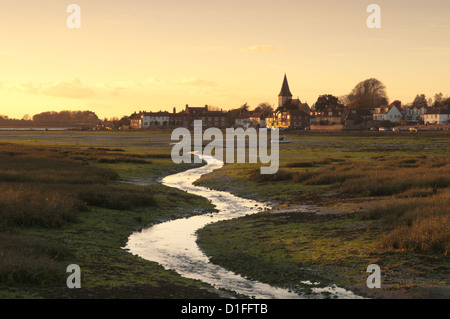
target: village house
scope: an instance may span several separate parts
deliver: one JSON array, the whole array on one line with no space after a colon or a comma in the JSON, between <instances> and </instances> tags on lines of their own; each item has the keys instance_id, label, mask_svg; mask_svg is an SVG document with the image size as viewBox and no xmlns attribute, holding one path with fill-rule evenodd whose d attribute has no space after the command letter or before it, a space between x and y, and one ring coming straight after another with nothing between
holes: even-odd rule
<instances>
[{"instance_id":1,"label":"village house","mask_svg":"<svg viewBox=\"0 0 450 319\"><path fill-rule=\"evenodd\" d=\"M135 112L135 113L130 116L130 122L129 129L142 129L142 112L138 113Z\"/></svg>"},{"instance_id":2,"label":"village house","mask_svg":"<svg viewBox=\"0 0 450 319\"><path fill-rule=\"evenodd\" d=\"M286 75L285 75L280 92L278 96L278 109L265 119L266 127L275 128L304 129L309 127L310 121L309 116L310 108L307 103L301 103L300 99L292 99L292 94L290 91Z\"/></svg>"},{"instance_id":3,"label":"village house","mask_svg":"<svg viewBox=\"0 0 450 319\"><path fill-rule=\"evenodd\" d=\"M310 125L310 116L305 112L301 110L288 110L287 119L289 122L289 127L293 129L305 129L309 127Z\"/></svg>"},{"instance_id":4,"label":"village house","mask_svg":"<svg viewBox=\"0 0 450 319\"><path fill-rule=\"evenodd\" d=\"M311 124L316 125L339 125L344 123L344 120L348 113L347 109L345 108L337 108L333 109L328 109L321 112L315 111L310 112L310 118Z\"/></svg>"},{"instance_id":5,"label":"village house","mask_svg":"<svg viewBox=\"0 0 450 319\"><path fill-rule=\"evenodd\" d=\"M298 98L296 99L288 100L284 103L282 107L287 109L291 109L300 110L306 113L308 113L312 110L311 109L307 103L302 103Z\"/></svg>"},{"instance_id":6,"label":"village house","mask_svg":"<svg viewBox=\"0 0 450 319\"><path fill-rule=\"evenodd\" d=\"M189 125L187 119L187 114L183 111L178 113L177 114L176 109L174 106L173 111L173 113L170 113L169 116L169 126L174 127L189 127Z\"/></svg>"},{"instance_id":7,"label":"village house","mask_svg":"<svg viewBox=\"0 0 450 319\"><path fill-rule=\"evenodd\" d=\"M422 119L422 116L427 113L427 108L425 107L418 108L416 107L407 107L405 108L404 108L402 114L403 112L404 119L408 122L417 122Z\"/></svg>"},{"instance_id":8,"label":"village house","mask_svg":"<svg viewBox=\"0 0 450 319\"><path fill-rule=\"evenodd\" d=\"M365 109L350 109L347 113L346 118L345 116L344 123L347 125L356 125L366 123L373 120L373 110Z\"/></svg>"},{"instance_id":9,"label":"village house","mask_svg":"<svg viewBox=\"0 0 450 319\"><path fill-rule=\"evenodd\" d=\"M205 112L209 111L208 110L208 106L206 105L203 107L191 107L187 104L186 104L184 112L190 116L193 117L199 116Z\"/></svg>"},{"instance_id":10,"label":"village house","mask_svg":"<svg viewBox=\"0 0 450 319\"><path fill-rule=\"evenodd\" d=\"M228 114L224 112L220 111L206 111L198 118L202 120L204 128L205 127L209 127L226 128L228 125Z\"/></svg>"},{"instance_id":11,"label":"village house","mask_svg":"<svg viewBox=\"0 0 450 319\"><path fill-rule=\"evenodd\" d=\"M208 104L203 107L189 107L187 104L185 110L187 125L189 127L193 127L194 120L202 120L202 124L204 128L213 127L221 128L225 128L229 125L228 113L221 111L212 111L208 109Z\"/></svg>"},{"instance_id":12,"label":"village house","mask_svg":"<svg viewBox=\"0 0 450 319\"><path fill-rule=\"evenodd\" d=\"M130 128L131 122L130 117L126 116L125 116L120 119L121 126L120 124L119 130L129 130Z\"/></svg>"},{"instance_id":13,"label":"village house","mask_svg":"<svg viewBox=\"0 0 450 319\"><path fill-rule=\"evenodd\" d=\"M251 127L260 128L265 128L266 126L266 118L259 112L253 112L249 117L250 125Z\"/></svg>"},{"instance_id":14,"label":"village house","mask_svg":"<svg viewBox=\"0 0 450 319\"><path fill-rule=\"evenodd\" d=\"M267 127L274 128L304 129L308 128L310 124L310 119L309 115L305 112L300 110L280 110L275 112L270 118L267 118L267 124L266 122Z\"/></svg>"},{"instance_id":15,"label":"village house","mask_svg":"<svg viewBox=\"0 0 450 319\"><path fill-rule=\"evenodd\" d=\"M439 124L439 125L443 124L450 123L450 109L448 108L432 108L434 109L430 109L427 113L422 115L423 122L426 124Z\"/></svg>"},{"instance_id":16,"label":"village house","mask_svg":"<svg viewBox=\"0 0 450 319\"><path fill-rule=\"evenodd\" d=\"M157 112L144 112L142 116L142 129L146 129L158 127L165 127L169 125L169 112L165 111L161 111Z\"/></svg>"},{"instance_id":17,"label":"village house","mask_svg":"<svg viewBox=\"0 0 450 319\"><path fill-rule=\"evenodd\" d=\"M392 104L390 105L383 105L379 107L375 108L373 115L373 120L378 121L384 121L397 122L402 119L402 114L396 105Z\"/></svg>"}]
</instances>

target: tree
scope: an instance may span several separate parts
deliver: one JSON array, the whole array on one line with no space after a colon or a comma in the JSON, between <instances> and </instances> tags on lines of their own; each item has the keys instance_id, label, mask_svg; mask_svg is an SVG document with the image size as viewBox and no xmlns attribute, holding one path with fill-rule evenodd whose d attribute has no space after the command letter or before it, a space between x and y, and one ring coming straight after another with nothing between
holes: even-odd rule
<instances>
[{"instance_id":1,"label":"tree","mask_svg":"<svg viewBox=\"0 0 450 319\"><path fill-rule=\"evenodd\" d=\"M351 103L351 101L349 99L349 95L343 95L338 98L340 103L343 105L349 106Z\"/></svg>"},{"instance_id":2,"label":"tree","mask_svg":"<svg viewBox=\"0 0 450 319\"><path fill-rule=\"evenodd\" d=\"M26 121L30 121L31 119L30 115L29 114L25 114L22 119L22 120Z\"/></svg>"},{"instance_id":3,"label":"tree","mask_svg":"<svg viewBox=\"0 0 450 319\"><path fill-rule=\"evenodd\" d=\"M349 103L353 103L354 101L359 99L358 107L368 109L372 109L380 106L388 104L388 99L385 85L380 81L374 78L371 78L358 83L348 96Z\"/></svg>"},{"instance_id":4,"label":"tree","mask_svg":"<svg viewBox=\"0 0 450 319\"><path fill-rule=\"evenodd\" d=\"M435 94L434 98L434 102L433 106L436 107L442 106L441 105L441 104L444 99L443 93L441 92L436 94Z\"/></svg>"},{"instance_id":5,"label":"tree","mask_svg":"<svg viewBox=\"0 0 450 319\"><path fill-rule=\"evenodd\" d=\"M400 100L396 100L390 104L393 105L398 108L400 111L401 107L402 104Z\"/></svg>"},{"instance_id":6,"label":"tree","mask_svg":"<svg viewBox=\"0 0 450 319\"><path fill-rule=\"evenodd\" d=\"M266 103L261 103L255 108L254 112L259 113L261 113L261 116L266 117L267 117L273 112L273 108L269 103L265 102Z\"/></svg>"},{"instance_id":7,"label":"tree","mask_svg":"<svg viewBox=\"0 0 450 319\"><path fill-rule=\"evenodd\" d=\"M230 110L229 113L232 115L230 116L236 117L244 115L246 115L250 112L249 111L250 106L249 106L246 101L243 105L238 108Z\"/></svg>"},{"instance_id":8,"label":"tree","mask_svg":"<svg viewBox=\"0 0 450 319\"><path fill-rule=\"evenodd\" d=\"M442 92L441 93L435 94L434 99L433 107L438 108L442 107L446 107L450 106L450 98L449 96L445 96L445 98ZM431 105L431 103L428 104Z\"/></svg>"},{"instance_id":9,"label":"tree","mask_svg":"<svg viewBox=\"0 0 450 319\"><path fill-rule=\"evenodd\" d=\"M441 107L450 107L450 97L446 97L448 98L443 99L441 103Z\"/></svg>"},{"instance_id":10,"label":"tree","mask_svg":"<svg viewBox=\"0 0 450 319\"><path fill-rule=\"evenodd\" d=\"M249 111L250 106L249 106L247 102L245 103L238 109L240 114L243 115L243 114L247 114Z\"/></svg>"},{"instance_id":11,"label":"tree","mask_svg":"<svg viewBox=\"0 0 450 319\"><path fill-rule=\"evenodd\" d=\"M328 95L323 95L319 96L319 97L314 105L315 105L315 110L321 112L327 109L333 109L333 110L338 107L343 106L339 101L339 99L333 95L327 94Z\"/></svg>"},{"instance_id":12,"label":"tree","mask_svg":"<svg viewBox=\"0 0 450 319\"><path fill-rule=\"evenodd\" d=\"M428 107L428 103L425 94L417 94L412 104L412 106L417 108Z\"/></svg>"},{"instance_id":13,"label":"tree","mask_svg":"<svg viewBox=\"0 0 450 319\"><path fill-rule=\"evenodd\" d=\"M212 106L208 105L208 111L221 111L221 108L220 108L216 106Z\"/></svg>"}]
</instances>

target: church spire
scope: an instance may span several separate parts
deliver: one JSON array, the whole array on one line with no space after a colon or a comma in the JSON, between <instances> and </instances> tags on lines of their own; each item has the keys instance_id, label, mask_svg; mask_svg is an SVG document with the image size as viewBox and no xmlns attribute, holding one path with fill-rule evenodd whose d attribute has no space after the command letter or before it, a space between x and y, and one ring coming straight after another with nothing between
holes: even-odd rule
<instances>
[{"instance_id":1,"label":"church spire","mask_svg":"<svg viewBox=\"0 0 450 319\"><path fill-rule=\"evenodd\" d=\"M279 96L280 97L291 97L292 99L292 95L290 91L288 83L286 74L285 73L284 79L281 90Z\"/></svg>"},{"instance_id":2,"label":"church spire","mask_svg":"<svg viewBox=\"0 0 450 319\"><path fill-rule=\"evenodd\" d=\"M278 106L280 107L284 106L287 101L292 100L292 94L290 91L288 83L286 74L285 73L284 79L280 93L278 97Z\"/></svg>"}]
</instances>

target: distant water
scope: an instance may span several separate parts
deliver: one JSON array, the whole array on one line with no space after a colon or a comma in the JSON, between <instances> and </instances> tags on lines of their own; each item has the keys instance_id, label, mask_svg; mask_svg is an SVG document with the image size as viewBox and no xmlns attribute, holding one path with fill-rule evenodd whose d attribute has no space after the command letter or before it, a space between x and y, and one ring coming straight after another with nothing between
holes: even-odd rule
<instances>
[{"instance_id":1,"label":"distant water","mask_svg":"<svg viewBox=\"0 0 450 319\"><path fill-rule=\"evenodd\" d=\"M0 131L64 131L72 129L70 128L38 128L32 127L34 128L26 127L0 127Z\"/></svg>"}]
</instances>

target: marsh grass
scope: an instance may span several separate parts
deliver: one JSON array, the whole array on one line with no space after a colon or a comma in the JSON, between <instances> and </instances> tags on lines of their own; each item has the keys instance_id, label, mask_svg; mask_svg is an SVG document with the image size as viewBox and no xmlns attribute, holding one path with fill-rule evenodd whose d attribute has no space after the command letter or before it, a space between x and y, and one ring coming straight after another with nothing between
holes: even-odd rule
<instances>
[{"instance_id":1,"label":"marsh grass","mask_svg":"<svg viewBox=\"0 0 450 319\"><path fill-rule=\"evenodd\" d=\"M40 184L20 184L16 183L9 185L4 183L0 185L0 229L7 229L14 226L29 227L37 226L46 227L59 227L66 222L72 222L76 221L76 211L81 210L83 206L75 194L59 189Z\"/></svg>"},{"instance_id":2,"label":"marsh grass","mask_svg":"<svg viewBox=\"0 0 450 319\"><path fill-rule=\"evenodd\" d=\"M137 189L136 187L116 186L111 186L107 188L102 187L99 185L92 185L79 189L78 198L87 204L87 205L111 209L124 210L145 206L154 206L157 204L152 193L148 190L144 189Z\"/></svg>"},{"instance_id":3,"label":"marsh grass","mask_svg":"<svg viewBox=\"0 0 450 319\"><path fill-rule=\"evenodd\" d=\"M63 246L48 240L26 235L7 232L2 232L0 235L0 282L10 285L20 284L25 285L45 285L54 282L59 282L64 276L65 268L58 262L70 256L70 251Z\"/></svg>"},{"instance_id":4,"label":"marsh grass","mask_svg":"<svg viewBox=\"0 0 450 319\"><path fill-rule=\"evenodd\" d=\"M389 251L397 249L409 251L429 251L441 253L447 256L450 246L450 216L449 212L450 202L450 190L446 189L438 192L434 195L425 198L421 197L397 199L392 200L386 204L374 208L370 210L361 217L364 219L378 220L386 226L390 230L379 243L379 247Z\"/></svg>"},{"instance_id":5,"label":"marsh grass","mask_svg":"<svg viewBox=\"0 0 450 319\"><path fill-rule=\"evenodd\" d=\"M78 214L82 212L90 213L91 207L98 207L119 210L126 210L144 206L155 206L156 202L151 191L147 189L118 183L119 175L114 171L105 167L98 167L90 163L102 162L106 157L118 162L133 163L137 162L149 164L144 155L123 154L122 150L64 148L36 147L13 144L1 144L0 150L0 283L13 284L38 285L61 282L65 271L59 261L68 256L67 249L49 239L24 234L21 230L28 229L54 229L79 222Z\"/></svg>"},{"instance_id":6,"label":"marsh grass","mask_svg":"<svg viewBox=\"0 0 450 319\"><path fill-rule=\"evenodd\" d=\"M392 196L387 205L377 207L364 214L362 218L378 220L385 226L386 232L380 241L378 248L385 251L397 250L431 252L447 255L450 247L450 217L449 213L450 201L450 172L447 156L428 156L423 154L415 156L372 156L369 161L325 158L320 160L288 162L275 175L260 175L259 170L251 170L249 179L257 184L267 183L300 184L312 186L326 186L337 190L340 196L353 197L383 197Z\"/></svg>"},{"instance_id":7,"label":"marsh grass","mask_svg":"<svg viewBox=\"0 0 450 319\"><path fill-rule=\"evenodd\" d=\"M338 158L334 159L327 158L317 161L289 162L274 175L261 175L257 169L250 171L250 180L258 183L283 181L308 185L330 185L340 189L340 193L355 196L387 196L401 194L408 196L405 192L415 189L427 189L427 193L433 193L436 189L450 187L450 172L446 157L407 156L403 157L382 157L370 162L364 161L350 161ZM295 168L308 168L300 172ZM308 169L317 165L321 165L320 167Z\"/></svg>"}]
</instances>

